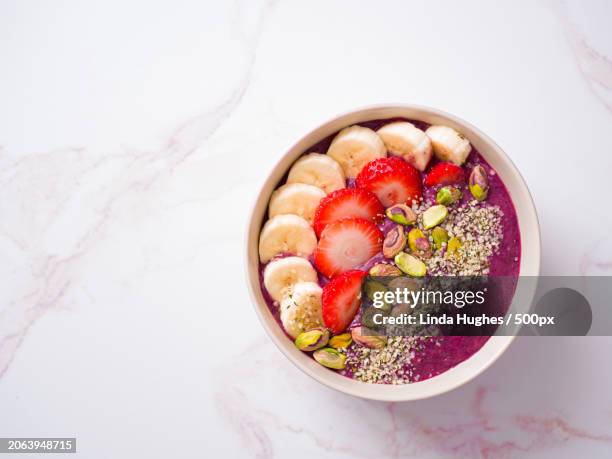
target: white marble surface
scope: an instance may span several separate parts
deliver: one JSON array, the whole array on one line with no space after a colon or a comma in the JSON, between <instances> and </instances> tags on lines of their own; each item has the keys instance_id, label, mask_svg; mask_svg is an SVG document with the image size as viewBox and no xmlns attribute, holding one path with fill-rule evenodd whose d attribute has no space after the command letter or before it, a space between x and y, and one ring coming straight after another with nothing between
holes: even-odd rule
<instances>
[{"instance_id":1,"label":"white marble surface","mask_svg":"<svg viewBox=\"0 0 612 459\"><path fill-rule=\"evenodd\" d=\"M339 112L370 103L407 102L430 105L455 113L482 128L511 155L532 190L539 212L543 235L543 274L612 274L612 213L605 210L612 167L612 2L606 1L329 2L85 1L6 0L0 3L0 254L0 436L77 436L80 458L305 457L490 457L611 457L612 449L611 339L519 339L495 365L475 381L447 395L418 403L384 404L349 398L319 385L295 369L266 338L252 310L243 278L243 236L248 207L271 165L297 136Z\"/></svg>"}]
</instances>

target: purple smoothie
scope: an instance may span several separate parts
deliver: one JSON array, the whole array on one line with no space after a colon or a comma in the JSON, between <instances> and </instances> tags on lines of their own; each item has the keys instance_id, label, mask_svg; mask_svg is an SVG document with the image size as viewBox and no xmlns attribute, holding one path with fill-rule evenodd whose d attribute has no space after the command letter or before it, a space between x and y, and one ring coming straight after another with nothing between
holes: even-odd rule
<instances>
[{"instance_id":1,"label":"purple smoothie","mask_svg":"<svg viewBox=\"0 0 612 459\"><path fill-rule=\"evenodd\" d=\"M472 150L463 168L467 171L478 165L483 166L488 173L490 188L485 206L497 206L503 214L501 221L502 229L501 243L498 251L489 258L489 276L506 276L518 278L521 252L520 234L515 209L507 190L500 178L472 144ZM411 375L411 380L415 382L430 378L444 372L471 357L487 342L489 336L441 336L421 338L413 350L414 356L405 366L405 371ZM375 120L358 124L376 130L386 124L397 121L408 121L424 131L430 126L426 123L402 118ZM266 265L260 265L260 285L269 308L282 328L277 307L266 291L263 285L263 270ZM337 132L307 149L307 152L326 152ZM436 188L423 187L423 199L426 204L435 204ZM368 270L386 258L380 253L356 269ZM472 197L466 184L459 186L463 193L462 204L467 203ZM379 226L385 234L395 224L386 218ZM508 305L514 292L513 288L503 294L501 304ZM329 280L319 273L319 284L323 287ZM352 377L351 369L347 369L339 372L348 377ZM434 157L428 166L427 172L437 161ZM350 179L346 187L354 187ZM355 322L360 321L357 316Z\"/></svg>"}]
</instances>

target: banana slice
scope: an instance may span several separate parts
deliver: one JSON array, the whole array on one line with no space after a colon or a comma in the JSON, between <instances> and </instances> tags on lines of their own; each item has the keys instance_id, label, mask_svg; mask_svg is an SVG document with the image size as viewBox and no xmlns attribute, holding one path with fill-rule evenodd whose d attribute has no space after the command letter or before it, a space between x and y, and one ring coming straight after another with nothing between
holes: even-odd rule
<instances>
[{"instance_id":1,"label":"banana slice","mask_svg":"<svg viewBox=\"0 0 612 459\"><path fill-rule=\"evenodd\" d=\"M296 215L288 214L276 215L265 223L260 234L259 245L259 255L262 263L266 263L275 256L281 253L291 253L298 256L307 257L311 255L316 248L317 240L314 231L305 219Z\"/></svg>"},{"instance_id":2,"label":"banana slice","mask_svg":"<svg viewBox=\"0 0 612 459\"><path fill-rule=\"evenodd\" d=\"M309 153L298 160L291 168L288 175L287 183L302 183L316 186L322 189L328 194L346 186L346 181L344 173L337 161L326 155L317 153Z\"/></svg>"},{"instance_id":3,"label":"banana slice","mask_svg":"<svg viewBox=\"0 0 612 459\"><path fill-rule=\"evenodd\" d=\"M280 307L280 315L281 321L286 332L294 339L301 333L323 325L321 295L322 297L322 289L317 283L311 282L299 282L294 285L291 295L286 296L281 302Z\"/></svg>"},{"instance_id":4,"label":"banana slice","mask_svg":"<svg viewBox=\"0 0 612 459\"><path fill-rule=\"evenodd\" d=\"M383 141L388 152L401 156L411 165L420 171L424 171L432 156L432 148L430 139L425 132L408 122L394 122L384 126L377 131L377 133Z\"/></svg>"},{"instance_id":5,"label":"banana slice","mask_svg":"<svg viewBox=\"0 0 612 459\"><path fill-rule=\"evenodd\" d=\"M371 129L356 125L341 130L333 140L327 152L327 154L338 162L341 166L347 178L353 178L357 176L365 164L375 159L386 156L387 152L384 144L380 137Z\"/></svg>"},{"instance_id":6,"label":"banana slice","mask_svg":"<svg viewBox=\"0 0 612 459\"><path fill-rule=\"evenodd\" d=\"M435 156L442 161L449 161L459 166L463 164L471 151L471 146L469 141L461 134L450 127L434 125L429 127L426 131L427 136L430 138Z\"/></svg>"},{"instance_id":7,"label":"banana slice","mask_svg":"<svg viewBox=\"0 0 612 459\"><path fill-rule=\"evenodd\" d=\"M297 215L307 220L311 225L320 200L327 195L321 188L311 185L296 183L293 184L285 184L273 192L269 204L268 213L270 218L282 214L292 214Z\"/></svg>"},{"instance_id":8,"label":"banana slice","mask_svg":"<svg viewBox=\"0 0 612 459\"><path fill-rule=\"evenodd\" d=\"M266 266L263 276L264 285L269 294L275 301L279 302L288 294L292 291L294 285L298 282L317 282L317 273L308 260L300 257L291 256L272 261Z\"/></svg>"}]
</instances>

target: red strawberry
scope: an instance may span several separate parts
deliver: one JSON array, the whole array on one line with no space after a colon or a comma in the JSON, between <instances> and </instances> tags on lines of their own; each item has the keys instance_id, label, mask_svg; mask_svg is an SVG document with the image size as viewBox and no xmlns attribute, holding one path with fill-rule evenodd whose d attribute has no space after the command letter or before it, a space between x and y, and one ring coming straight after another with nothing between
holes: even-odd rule
<instances>
[{"instance_id":1,"label":"red strawberry","mask_svg":"<svg viewBox=\"0 0 612 459\"><path fill-rule=\"evenodd\" d=\"M397 157L389 157L374 160L365 165L357 177L356 182L356 187L366 189L374 193L379 199L385 208L397 204L402 204L406 203L411 204L413 200L420 198L422 193L421 186L421 180L419 172L413 167L403 160Z\"/></svg>"},{"instance_id":2,"label":"red strawberry","mask_svg":"<svg viewBox=\"0 0 612 459\"><path fill-rule=\"evenodd\" d=\"M361 285L364 278L367 274L365 271L353 270L341 274L332 279L323 289L322 296L322 313L325 326L330 329L335 334L343 332L350 324L354 318L360 305L361 291Z\"/></svg>"},{"instance_id":3,"label":"red strawberry","mask_svg":"<svg viewBox=\"0 0 612 459\"><path fill-rule=\"evenodd\" d=\"M343 218L356 217L360 217L369 220L375 220L384 213L384 209L377 197L367 190L355 188L345 188L334 191L320 201L314 217L314 229L318 237L327 225Z\"/></svg>"},{"instance_id":4,"label":"red strawberry","mask_svg":"<svg viewBox=\"0 0 612 459\"><path fill-rule=\"evenodd\" d=\"M382 246L383 235L376 225L370 221L360 218L346 218L328 225L322 233L314 254L314 263L318 270L327 277L330 278L345 271L351 270L367 261L381 250Z\"/></svg>"},{"instance_id":5,"label":"red strawberry","mask_svg":"<svg viewBox=\"0 0 612 459\"><path fill-rule=\"evenodd\" d=\"M426 186L448 185L460 183L464 180L464 171L460 166L447 162L442 162L434 165L424 181Z\"/></svg>"}]
</instances>

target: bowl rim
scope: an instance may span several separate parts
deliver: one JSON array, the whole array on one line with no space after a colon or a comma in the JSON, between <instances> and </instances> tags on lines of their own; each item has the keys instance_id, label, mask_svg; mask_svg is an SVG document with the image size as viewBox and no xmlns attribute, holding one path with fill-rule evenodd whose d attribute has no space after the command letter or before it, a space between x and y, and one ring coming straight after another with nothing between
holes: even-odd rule
<instances>
[{"instance_id":1,"label":"bowl rim","mask_svg":"<svg viewBox=\"0 0 612 459\"><path fill-rule=\"evenodd\" d=\"M259 258L251 260L251 242L254 221L257 217L257 209L262 197L262 193L283 161L291 155L295 155L292 163L308 148L329 135L322 135L317 141L313 142L296 155L295 151L307 139L321 132L327 127L347 118L364 115L371 112L386 111L403 111L426 112L429 117L441 118L474 134L496 154L498 159L509 169L509 173L515 177L523 197L527 220L532 222L529 253L530 267L529 272L525 274L520 271L519 275L538 276L540 272L541 256L541 234L539 221L533 197L521 173L505 151L487 135L475 126L463 119L447 112L427 106L415 104L383 103L358 107L345 111L319 124L292 143L276 161L272 168L258 185L257 192L252 202L245 230L244 249L245 260L244 269L250 298L259 320L269 338L293 365L322 384L343 393L366 399L382 401L411 401L425 399L444 394L470 382L493 364L506 351L516 336L493 336L475 353L467 359L439 375L417 383L400 385L370 384L348 378L321 366L312 359L296 349L277 323L264 300L259 279ZM447 382L440 388L428 390L405 390L409 388L420 387L451 373L457 377ZM477 355L484 359L484 348L488 348L487 359L474 370L458 372L457 369ZM521 268L525 254L524 249L523 227L519 224L519 231L521 235ZM343 127L369 120L382 118L368 117L360 121L347 122ZM257 233L258 236L265 217L266 204ZM516 201L511 194L512 201L516 211ZM491 163L491 158L485 156L479 148L486 160ZM396 117L407 117L405 114ZM503 181L508 189L507 181ZM275 186L282 175L275 182Z\"/></svg>"}]
</instances>

